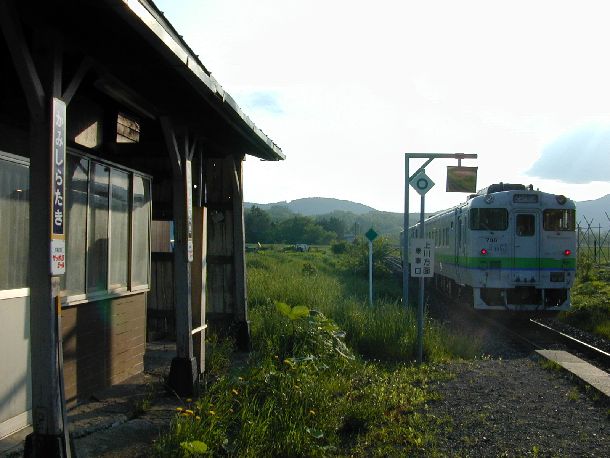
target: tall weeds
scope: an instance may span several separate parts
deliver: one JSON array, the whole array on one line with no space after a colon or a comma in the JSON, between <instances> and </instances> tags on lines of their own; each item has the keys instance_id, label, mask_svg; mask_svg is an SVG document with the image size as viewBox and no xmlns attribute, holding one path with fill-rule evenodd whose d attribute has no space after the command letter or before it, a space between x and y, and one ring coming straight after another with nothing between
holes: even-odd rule
<instances>
[{"instance_id":1,"label":"tall weeds","mask_svg":"<svg viewBox=\"0 0 610 458\"><path fill-rule=\"evenodd\" d=\"M204 395L196 401L186 403L177 414L169 432L156 441L155 452L158 456L194 456L199 455L253 457L264 456L406 456L434 452L435 436L439 421L426 413L426 405L435 395L429 388L430 383L446 376L431 365L417 367L410 364L414 354L414 314L391 300L380 300L372 307L366 305L356 288L345 294L351 283L362 282L353 274L337 269L341 263L333 256L325 253L283 253L268 251L253 254L248 260L248 284L253 351L247 366L238 370L227 368L228 343L211 340L214 373L207 373ZM466 344L459 344L441 328L428 321L426 327L426 354L429 361L440 361L457 354L464 355L473 350Z\"/></svg>"}]
</instances>

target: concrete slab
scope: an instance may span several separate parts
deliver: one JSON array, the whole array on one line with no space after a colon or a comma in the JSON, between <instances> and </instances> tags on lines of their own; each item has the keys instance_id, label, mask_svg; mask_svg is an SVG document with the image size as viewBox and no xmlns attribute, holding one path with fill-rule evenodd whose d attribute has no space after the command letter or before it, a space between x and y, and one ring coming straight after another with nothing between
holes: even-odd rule
<instances>
[{"instance_id":1,"label":"concrete slab","mask_svg":"<svg viewBox=\"0 0 610 458\"><path fill-rule=\"evenodd\" d=\"M607 373L585 361L565 351L551 350L536 350L537 353L546 358L555 362L568 371L599 391L606 396L610 398L610 374Z\"/></svg>"},{"instance_id":2,"label":"concrete slab","mask_svg":"<svg viewBox=\"0 0 610 458\"><path fill-rule=\"evenodd\" d=\"M172 419L176 414L176 407L184 407L184 402L166 391L164 381L169 369L169 365L175 354L175 344L164 342L148 343L144 361L144 373L139 374L94 395L87 401L69 410L68 414L71 436L74 442L76 457L81 458L95 457L134 458L151 456L152 441L168 428ZM0 440L0 457L22 457L25 437L33 430L29 427Z\"/></svg>"}]
</instances>

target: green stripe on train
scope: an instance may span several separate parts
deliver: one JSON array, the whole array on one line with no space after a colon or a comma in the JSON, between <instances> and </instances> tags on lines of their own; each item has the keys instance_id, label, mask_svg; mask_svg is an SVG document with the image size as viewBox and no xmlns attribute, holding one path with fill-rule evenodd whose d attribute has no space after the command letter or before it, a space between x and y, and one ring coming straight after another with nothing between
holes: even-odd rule
<instances>
[{"instance_id":1,"label":"green stripe on train","mask_svg":"<svg viewBox=\"0 0 610 458\"><path fill-rule=\"evenodd\" d=\"M461 266L468 268L473 268L534 269L575 269L576 265L576 258L559 259L547 258L522 258L500 257L492 257L486 256L470 257L460 256L457 263ZM456 257L449 255L437 255L437 261L450 264L456 264Z\"/></svg>"}]
</instances>

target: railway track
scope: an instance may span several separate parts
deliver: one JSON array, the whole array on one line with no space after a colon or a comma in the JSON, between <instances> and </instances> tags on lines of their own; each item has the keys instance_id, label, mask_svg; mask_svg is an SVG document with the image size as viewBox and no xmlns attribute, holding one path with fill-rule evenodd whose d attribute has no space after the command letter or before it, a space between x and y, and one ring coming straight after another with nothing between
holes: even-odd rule
<instances>
[{"instance_id":1,"label":"railway track","mask_svg":"<svg viewBox=\"0 0 610 458\"><path fill-rule=\"evenodd\" d=\"M528 317L502 312L493 313L477 312L466 304L456 301L456 298L449 297L436 290L430 290L427 309L432 310L431 301L451 302L456 308L453 315L450 319L455 319L455 313L460 314L462 320L465 316L476 327L482 324L499 331L502 335L507 336L508 345L518 345L523 352L527 353L537 350L561 350L566 351L584 360L606 372L610 372L610 342L603 348L599 345L580 335L575 335L569 331L558 329L552 320ZM402 263L400 257L387 257L384 262L392 272L398 276L402 276ZM446 315L443 319L447 319Z\"/></svg>"},{"instance_id":2,"label":"railway track","mask_svg":"<svg viewBox=\"0 0 610 458\"><path fill-rule=\"evenodd\" d=\"M482 327L487 328L489 337L499 342L494 356L505 358L517 354L526 355L537 350L562 350L568 352L606 372L610 372L610 342L597 343L584 333L562 329L553 320L546 318L527 316L504 312L478 312L452 297L448 297L436 290L432 290L429 296L428 307L431 316L443 321L454 322L454 326L459 328L467 333ZM434 306L434 302L443 303L454 309L448 312L441 307ZM507 347L504 353L501 347Z\"/></svg>"}]
</instances>

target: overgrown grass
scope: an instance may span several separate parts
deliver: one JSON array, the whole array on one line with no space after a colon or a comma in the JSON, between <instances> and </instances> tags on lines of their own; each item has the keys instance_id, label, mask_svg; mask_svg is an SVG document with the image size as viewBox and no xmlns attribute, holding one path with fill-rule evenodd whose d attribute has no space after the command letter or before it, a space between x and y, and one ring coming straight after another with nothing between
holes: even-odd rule
<instances>
[{"instance_id":1,"label":"overgrown grass","mask_svg":"<svg viewBox=\"0 0 610 458\"><path fill-rule=\"evenodd\" d=\"M585 260L579 260L579 272L572 290L572 306L570 310L561 314L559 318L570 324L608 339L610 339L610 270L606 268L597 269ZM585 267L581 270L581 264Z\"/></svg>"},{"instance_id":2,"label":"overgrown grass","mask_svg":"<svg viewBox=\"0 0 610 458\"><path fill-rule=\"evenodd\" d=\"M401 290L399 281L388 275L375 278L374 285L377 299L372 307L368 305L368 285L366 279L351 271L335 256L325 253L290 253L265 252L256 254L248 259L248 287L253 327L264 323L264 317L269 314L268 307L278 301L296 305L304 305L322 312L332 318L346 333L346 342L359 354L368 358L390 361L412 361L416 354L416 323L414 310L402 307L400 301ZM425 320L425 353L427 361L441 361L457 357L471 358L477 354L479 344L471 339L450 333L431 320ZM310 263L317 267L316 275L303 274L303 267Z\"/></svg>"},{"instance_id":3,"label":"overgrown grass","mask_svg":"<svg viewBox=\"0 0 610 458\"><path fill-rule=\"evenodd\" d=\"M247 366L239 371L228 371L229 346L213 339L208 355L214 362L208 366L208 382L201 398L184 406L172 424L171 431L156 442L157 456L193 456L199 454L234 456L401 456L433 454L440 421L427 413L427 403L435 397L429 385L447 376L432 364L419 367L410 364L415 354L415 322L413 313L387 298L392 296L388 290L379 292L384 298L370 307L355 288L349 291L351 282L357 283L359 279L343 269L337 256L326 252L294 253L268 250L252 254L248 259L248 284L253 351ZM471 356L477 348L470 342L451 335L431 321L426 321L425 353L427 361L442 361L452 357Z\"/></svg>"}]
</instances>

